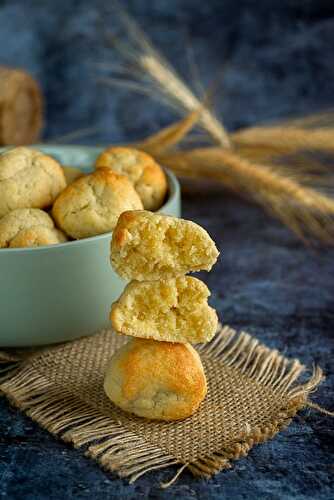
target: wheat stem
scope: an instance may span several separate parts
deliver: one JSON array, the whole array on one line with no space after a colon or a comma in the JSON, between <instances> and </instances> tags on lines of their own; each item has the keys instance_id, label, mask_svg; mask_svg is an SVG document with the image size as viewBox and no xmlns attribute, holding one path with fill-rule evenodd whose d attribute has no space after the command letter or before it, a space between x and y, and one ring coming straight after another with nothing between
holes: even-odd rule
<instances>
[{"instance_id":1,"label":"wheat stem","mask_svg":"<svg viewBox=\"0 0 334 500\"><path fill-rule=\"evenodd\" d=\"M333 242L334 234L333 226L334 208L334 200L322 194L311 188L302 186L301 184L285 175L281 175L277 169L253 163L241 158L235 153L222 148L214 148L201 148L186 152L179 152L158 156L158 159L172 169L179 175L212 179L220 181L227 187L238 193L255 200L285 223L296 233L301 237L308 233L326 242Z\"/></svg>"},{"instance_id":2,"label":"wheat stem","mask_svg":"<svg viewBox=\"0 0 334 500\"><path fill-rule=\"evenodd\" d=\"M167 166L179 175L198 178L213 179L236 192L254 200L281 220L303 239L311 234L326 242L334 242L333 218L334 214L334 200L316 188L333 187L333 180L317 159L299 155L301 151L329 152L334 154L334 113L331 111L296 120L289 120L280 125L253 127L229 135L221 122L195 95L174 69L152 45L134 21L118 5L117 10L128 37L129 44L119 43L119 50L124 60L131 63L135 82L127 83L133 88L147 93L183 114L193 114L136 145L154 155L159 162ZM197 121L217 146L180 151L175 150ZM276 163L278 157L281 162L283 155L298 154L299 156L283 167Z\"/></svg>"},{"instance_id":3,"label":"wheat stem","mask_svg":"<svg viewBox=\"0 0 334 500\"><path fill-rule=\"evenodd\" d=\"M174 99L183 107L185 111L190 112L198 109L202 104L199 100L179 78L158 60L149 55L142 55L140 59L140 63L142 66L161 87L168 94ZM207 109L203 107L199 121L210 134L216 142L226 147L230 147L230 140L227 133L224 128L214 115Z\"/></svg>"},{"instance_id":4,"label":"wheat stem","mask_svg":"<svg viewBox=\"0 0 334 500\"><path fill-rule=\"evenodd\" d=\"M144 72L145 77L149 76L154 86L156 93L168 96L173 107L176 103L180 109L187 113L201 109L201 115L199 121L203 128L209 132L215 142L225 147L230 147L230 139L221 121L218 120L213 113L206 108L177 73L153 46L136 22L127 14L117 1L113 0L115 10L118 14L119 18L126 30L130 42L134 43L133 47L126 45L118 40L114 44L122 55L124 59L130 61L134 67L141 68Z\"/></svg>"},{"instance_id":5,"label":"wheat stem","mask_svg":"<svg viewBox=\"0 0 334 500\"><path fill-rule=\"evenodd\" d=\"M233 134L233 141L237 146L254 147L266 149L271 148L279 154L285 154L294 153L299 150L324 151L334 152L334 128L314 129L301 129L293 127L284 128L280 126L274 127L253 127L239 131Z\"/></svg>"}]
</instances>

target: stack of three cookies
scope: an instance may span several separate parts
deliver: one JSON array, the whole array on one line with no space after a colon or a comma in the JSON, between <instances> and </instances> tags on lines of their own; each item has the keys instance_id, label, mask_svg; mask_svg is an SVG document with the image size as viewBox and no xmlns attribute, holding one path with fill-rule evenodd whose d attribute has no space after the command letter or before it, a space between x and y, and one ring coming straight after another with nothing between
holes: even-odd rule
<instances>
[{"instance_id":1,"label":"stack of three cookies","mask_svg":"<svg viewBox=\"0 0 334 500\"><path fill-rule=\"evenodd\" d=\"M161 420L176 420L186 418L195 412L204 398L207 390L205 374L199 355L190 344L208 342L215 334L218 322L216 312L206 303L210 293L204 282L185 274L193 271L210 270L219 254L214 243L205 230L193 222L144 211L132 211L121 214L113 234L111 250L111 261L116 272L123 278L131 280L118 300L112 306L110 317L115 331L119 334L134 337L114 354L107 368L104 387L107 395L113 402L124 410L142 417Z\"/></svg>"}]
</instances>

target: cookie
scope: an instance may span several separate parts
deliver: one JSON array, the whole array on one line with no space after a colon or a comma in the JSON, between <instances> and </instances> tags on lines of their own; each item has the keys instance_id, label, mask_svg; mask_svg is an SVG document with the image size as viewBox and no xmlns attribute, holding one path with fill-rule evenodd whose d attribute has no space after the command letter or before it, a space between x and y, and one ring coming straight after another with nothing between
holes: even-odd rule
<instances>
[{"instance_id":1,"label":"cookie","mask_svg":"<svg viewBox=\"0 0 334 500\"><path fill-rule=\"evenodd\" d=\"M132 339L115 353L110 361L105 374L104 388L109 399L123 410L144 418L168 421L185 419L195 412L205 397L207 390L206 378L202 364L198 354L189 344L178 344L139 339Z\"/></svg>"},{"instance_id":2,"label":"cookie","mask_svg":"<svg viewBox=\"0 0 334 500\"><path fill-rule=\"evenodd\" d=\"M210 294L206 285L195 277L184 276L160 281L133 281L127 285L119 299L112 305L110 317L113 328L119 334L162 341L186 343L197 343L208 342L214 335L217 329L218 323L217 315L214 309L209 306L207 300Z\"/></svg>"},{"instance_id":3,"label":"cookie","mask_svg":"<svg viewBox=\"0 0 334 500\"><path fill-rule=\"evenodd\" d=\"M18 208L45 208L51 205L60 192L66 187L66 183L64 173L58 162L51 157L38 151L24 147L19 147L6 151L0 155L0 217Z\"/></svg>"},{"instance_id":4,"label":"cookie","mask_svg":"<svg viewBox=\"0 0 334 500\"><path fill-rule=\"evenodd\" d=\"M154 213L147 211L124 212L120 217L113 233L111 248L111 262L114 269L122 278L138 280L157 280L161 278L167 278L185 274L192 271L210 270L216 261L219 253L213 241L205 230L194 222Z\"/></svg>"},{"instance_id":5,"label":"cookie","mask_svg":"<svg viewBox=\"0 0 334 500\"><path fill-rule=\"evenodd\" d=\"M156 210L160 208L166 196L168 186L166 176L163 170L157 162L149 155L141 151L132 148L120 147L110 147L101 153L96 161L96 168L107 167L118 173L126 175L132 183L140 197L144 208L148 210Z\"/></svg>"},{"instance_id":6,"label":"cookie","mask_svg":"<svg viewBox=\"0 0 334 500\"><path fill-rule=\"evenodd\" d=\"M58 226L67 234L73 238L78 239L93 236L111 231L113 230L121 213L127 210L135 210L142 207L141 200L127 177L114 172L107 168L100 168L95 172L80 178L71 183L59 196L53 205L52 214Z\"/></svg>"},{"instance_id":7,"label":"cookie","mask_svg":"<svg viewBox=\"0 0 334 500\"><path fill-rule=\"evenodd\" d=\"M43 226L36 226L31 228L20 231L11 241L9 247L11 248L34 247L64 243L67 239L66 235L61 231L56 228L50 228Z\"/></svg>"},{"instance_id":8,"label":"cookie","mask_svg":"<svg viewBox=\"0 0 334 500\"><path fill-rule=\"evenodd\" d=\"M0 219L0 248L27 247L54 244L63 242L67 239L65 235L55 228L52 218L45 212L39 209L17 209L7 214Z\"/></svg>"}]
</instances>

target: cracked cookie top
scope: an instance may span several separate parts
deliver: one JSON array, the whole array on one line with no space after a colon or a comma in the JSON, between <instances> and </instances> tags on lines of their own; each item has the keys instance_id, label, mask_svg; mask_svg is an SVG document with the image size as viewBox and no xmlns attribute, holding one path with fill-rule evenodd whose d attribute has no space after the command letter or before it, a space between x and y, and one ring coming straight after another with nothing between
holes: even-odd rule
<instances>
[{"instance_id":1,"label":"cracked cookie top","mask_svg":"<svg viewBox=\"0 0 334 500\"><path fill-rule=\"evenodd\" d=\"M53 202L59 194L66 186L65 176L63 170L58 162L54 159L36 150L24 147L19 147L6 151L0 155L0 217L18 208L45 208L52 205Z\"/></svg>"},{"instance_id":2,"label":"cracked cookie top","mask_svg":"<svg viewBox=\"0 0 334 500\"><path fill-rule=\"evenodd\" d=\"M118 174L107 168L100 168L95 172L80 178L71 183L58 197L53 205L52 214L58 226L67 234L73 238L78 239L92 236L112 231L116 225L119 216L123 211L141 209L142 203L137 193L131 183L126 176Z\"/></svg>"}]
</instances>

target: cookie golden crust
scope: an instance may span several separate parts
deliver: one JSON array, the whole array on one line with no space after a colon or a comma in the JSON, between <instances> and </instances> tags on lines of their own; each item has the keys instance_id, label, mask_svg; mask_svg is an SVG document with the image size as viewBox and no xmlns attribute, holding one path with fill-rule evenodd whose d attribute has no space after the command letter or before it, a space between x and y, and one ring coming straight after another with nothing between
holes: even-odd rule
<instances>
[{"instance_id":1,"label":"cookie golden crust","mask_svg":"<svg viewBox=\"0 0 334 500\"><path fill-rule=\"evenodd\" d=\"M127 176L133 185L140 197L144 208L148 210L156 210L161 207L165 198L167 191L167 181L166 176L160 165L157 164L151 156L141 151L132 148L120 147L110 147L101 153L96 161L96 168L105 167L111 168L114 171Z\"/></svg>"},{"instance_id":2,"label":"cookie golden crust","mask_svg":"<svg viewBox=\"0 0 334 500\"><path fill-rule=\"evenodd\" d=\"M50 206L58 195L66 186L65 176L63 170L57 161L50 157L38 151L24 147L18 147L5 152L0 155L0 217L18 208L44 208Z\"/></svg>"},{"instance_id":3,"label":"cookie golden crust","mask_svg":"<svg viewBox=\"0 0 334 500\"><path fill-rule=\"evenodd\" d=\"M36 226L31 228L20 231L11 241L9 247L12 248L33 247L37 247L47 245L52 245L62 243L68 240L67 239L66 235L61 231L55 228L51 228L43 226Z\"/></svg>"},{"instance_id":4,"label":"cookie golden crust","mask_svg":"<svg viewBox=\"0 0 334 500\"><path fill-rule=\"evenodd\" d=\"M76 239L88 237L108 232L113 230L121 213L126 210L135 210L142 207L141 200L130 182L125 176L113 172L109 169L100 168L95 172L78 179L68 186L59 196L53 205L52 214L58 226L67 234Z\"/></svg>"},{"instance_id":5,"label":"cookie golden crust","mask_svg":"<svg viewBox=\"0 0 334 500\"><path fill-rule=\"evenodd\" d=\"M45 212L39 209L16 209L0 219L0 248L38 247L37 246L57 244L67 241L66 235L55 227L52 218Z\"/></svg>"},{"instance_id":6,"label":"cookie golden crust","mask_svg":"<svg viewBox=\"0 0 334 500\"><path fill-rule=\"evenodd\" d=\"M111 263L117 273L125 279L134 279L139 281L148 280L157 280L185 274L189 272L203 270L209 271L216 261L219 253L213 241L205 230L194 222L158 214L147 211L124 212L120 217L113 233L111 248Z\"/></svg>"},{"instance_id":7,"label":"cookie golden crust","mask_svg":"<svg viewBox=\"0 0 334 500\"><path fill-rule=\"evenodd\" d=\"M134 281L128 284L119 299L112 305L110 317L113 328L118 333L125 335L162 341L186 343L201 343L210 341L217 329L218 319L215 310L209 306L207 300L210 294L209 290L204 283L196 278L185 276L153 282L138 282Z\"/></svg>"},{"instance_id":8,"label":"cookie golden crust","mask_svg":"<svg viewBox=\"0 0 334 500\"><path fill-rule=\"evenodd\" d=\"M71 184L73 182L84 175L82 171L79 169L74 167L68 166L64 166L63 164L62 169L63 169L67 185Z\"/></svg>"},{"instance_id":9,"label":"cookie golden crust","mask_svg":"<svg viewBox=\"0 0 334 500\"><path fill-rule=\"evenodd\" d=\"M198 353L188 344L181 344L138 339L132 339L116 352L110 361L106 371L104 386L105 391L110 400L125 411L150 419L169 421L184 419L190 416L197 410L207 393L207 386L204 370Z\"/></svg>"}]
</instances>

